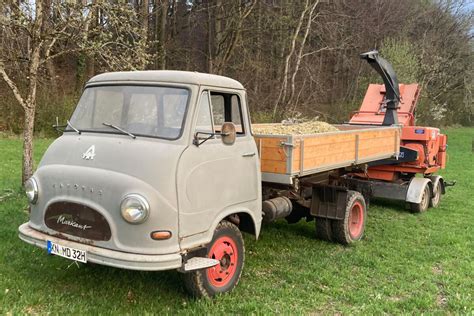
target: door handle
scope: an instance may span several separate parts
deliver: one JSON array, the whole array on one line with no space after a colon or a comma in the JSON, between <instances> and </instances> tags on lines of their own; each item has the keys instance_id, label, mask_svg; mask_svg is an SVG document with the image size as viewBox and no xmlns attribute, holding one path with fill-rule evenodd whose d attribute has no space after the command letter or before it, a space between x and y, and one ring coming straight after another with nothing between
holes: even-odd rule
<instances>
[{"instance_id":1,"label":"door handle","mask_svg":"<svg viewBox=\"0 0 474 316\"><path fill-rule=\"evenodd\" d=\"M242 154L242 157L251 157L255 156L256 153L254 152L250 152Z\"/></svg>"}]
</instances>

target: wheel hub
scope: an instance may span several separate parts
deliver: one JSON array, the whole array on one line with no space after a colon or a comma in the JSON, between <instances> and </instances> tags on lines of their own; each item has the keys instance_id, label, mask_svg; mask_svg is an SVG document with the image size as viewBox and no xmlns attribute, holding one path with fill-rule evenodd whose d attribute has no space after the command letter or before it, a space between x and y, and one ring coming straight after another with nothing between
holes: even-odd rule
<instances>
[{"instance_id":1,"label":"wheel hub","mask_svg":"<svg viewBox=\"0 0 474 316\"><path fill-rule=\"evenodd\" d=\"M363 208L362 204L358 201L356 201L353 205L351 210L349 214L349 233L352 238L358 238L363 228L364 217L363 214Z\"/></svg>"},{"instance_id":2,"label":"wheel hub","mask_svg":"<svg viewBox=\"0 0 474 316\"><path fill-rule=\"evenodd\" d=\"M212 246L208 254L209 258L215 259L220 261L220 264L210 268L207 271L208 278L211 284L216 287L221 287L227 285L235 274L238 257L236 244L231 238L224 236L216 240Z\"/></svg>"}]
</instances>

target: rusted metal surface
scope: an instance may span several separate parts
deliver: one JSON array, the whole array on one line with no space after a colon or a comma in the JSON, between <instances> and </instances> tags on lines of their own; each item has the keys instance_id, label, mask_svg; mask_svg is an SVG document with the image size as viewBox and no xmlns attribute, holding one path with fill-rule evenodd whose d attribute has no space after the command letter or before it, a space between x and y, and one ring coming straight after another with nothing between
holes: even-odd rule
<instances>
[{"instance_id":1,"label":"rusted metal surface","mask_svg":"<svg viewBox=\"0 0 474 316\"><path fill-rule=\"evenodd\" d=\"M106 241L111 239L111 232L110 227L105 218L95 210L87 206L81 204L69 202L57 202L50 205L46 211L44 219L46 226L58 232L92 240L101 241ZM57 237L64 238L59 236Z\"/></svg>"}]
</instances>

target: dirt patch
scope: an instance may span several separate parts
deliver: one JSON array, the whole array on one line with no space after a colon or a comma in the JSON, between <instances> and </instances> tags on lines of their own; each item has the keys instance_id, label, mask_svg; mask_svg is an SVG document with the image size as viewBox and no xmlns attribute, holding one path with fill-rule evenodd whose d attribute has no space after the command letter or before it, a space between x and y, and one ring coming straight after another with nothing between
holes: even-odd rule
<instances>
[{"instance_id":1,"label":"dirt patch","mask_svg":"<svg viewBox=\"0 0 474 316\"><path fill-rule=\"evenodd\" d=\"M436 297L436 302L437 306L441 307L445 307L447 305L448 301L448 299L445 293L444 286L442 283L437 283L438 293Z\"/></svg>"},{"instance_id":2,"label":"dirt patch","mask_svg":"<svg viewBox=\"0 0 474 316\"><path fill-rule=\"evenodd\" d=\"M440 275L443 274L443 270L441 265L438 264L432 267L432 273L436 275Z\"/></svg>"},{"instance_id":3,"label":"dirt patch","mask_svg":"<svg viewBox=\"0 0 474 316\"><path fill-rule=\"evenodd\" d=\"M338 129L330 124L325 122L317 121L307 121L309 122L295 123L286 124L288 123L265 124L252 126L252 129L255 134L286 135L293 135L314 134L328 132L338 131Z\"/></svg>"}]
</instances>

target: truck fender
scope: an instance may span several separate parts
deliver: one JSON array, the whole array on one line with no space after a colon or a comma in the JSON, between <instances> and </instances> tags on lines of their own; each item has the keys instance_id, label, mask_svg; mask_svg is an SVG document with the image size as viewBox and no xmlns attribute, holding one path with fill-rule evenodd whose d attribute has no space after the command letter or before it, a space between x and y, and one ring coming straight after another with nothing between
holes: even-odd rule
<instances>
[{"instance_id":1,"label":"truck fender","mask_svg":"<svg viewBox=\"0 0 474 316\"><path fill-rule=\"evenodd\" d=\"M258 239L261 227L262 218L256 218L255 214L247 209L240 209L232 208L224 211L218 215L210 226L209 229L204 232L198 234L185 237L180 240L180 247L183 249L192 249L196 248L201 247L208 244L212 239L216 228L219 223L226 218L232 215L239 214L245 214L246 219L251 219L256 239Z\"/></svg>"},{"instance_id":2,"label":"truck fender","mask_svg":"<svg viewBox=\"0 0 474 316\"><path fill-rule=\"evenodd\" d=\"M260 231L262 220L262 218L256 219L253 213L247 209L237 210L233 209L235 210L227 210L227 211L220 214L213 223L211 227L211 239L212 241L212 236L214 233L214 231L219 223L226 218L232 215L240 214L244 214L245 216L251 220L253 227L255 238L258 239ZM246 231L245 229L241 229L242 231ZM243 220L241 217L241 221Z\"/></svg>"},{"instance_id":3,"label":"truck fender","mask_svg":"<svg viewBox=\"0 0 474 316\"><path fill-rule=\"evenodd\" d=\"M418 178L414 177L410 182L407 192L406 197L406 202L415 203L420 203L422 199L422 195L425 188L428 184L430 187L430 191L432 191L432 184L431 179L427 178Z\"/></svg>"},{"instance_id":4,"label":"truck fender","mask_svg":"<svg viewBox=\"0 0 474 316\"><path fill-rule=\"evenodd\" d=\"M432 192L431 192L433 195L433 191L436 186L437 186L438 182L442 183L441 184L441 193L444 194L446 193L444 180L442 176L436 175L428 177L431 181L432 182L432 186L431 188Z\"/></svg>"}]
</instances>

